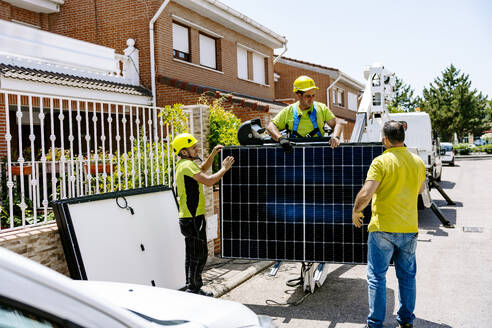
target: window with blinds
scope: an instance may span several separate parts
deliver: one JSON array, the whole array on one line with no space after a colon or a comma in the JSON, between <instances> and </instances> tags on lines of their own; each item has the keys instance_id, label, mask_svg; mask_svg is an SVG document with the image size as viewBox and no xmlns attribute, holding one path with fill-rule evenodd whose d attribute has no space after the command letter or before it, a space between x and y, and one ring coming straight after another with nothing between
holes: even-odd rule
<instances>
[{"instance_id":1,"label":"window with blinds","mask_svg":"<svg viewBox=\"0 0 492 328\"><path fill-rule=\"evenodd\" d=\"M251 49L244 46L237 46L237 53L238 78L246 80L260 84L267 85L268 83L268 62L267 64L268 57L256 51Z\"/></svg>"},{"instance_id":2,"label":"window with blinds","mask_svg":"<svg viewBox=\"0 0 492 328\"><path fill-rule=\"evenodd\" d=\"M357 104L358 96L355 94L351 92L348 92L348 109L353 111L357 111Z\"/></svg>"},{"instance_id":3,"label":"window with blinds","mask_svg":"<svg viewBox=\"0 0 492 328\"><path fill-rule=\"evenodd\" d=\"M173 30L173 54L174 58L181 59L181 60L190 61L189 32L189 28L175 23L172 24Z\"/></svg>"},{"instance_id":4,"label":"window with blinds","mask_svg":"<svg viewBox=\"0 0 492 328\"><path fill-rule=\"evenodd\" d=\"M239 78L247 80L248 78L248 54L246 49L242 47L237 47L237 60L238 76Z\"/></svg>"},{"instance_id":5,"label":"window with blinds","mask_svg":"<svg viewBox=\"0 0 492 328\"><path fill-rule=\"evenodd\" d=\"M217 69L217 62L216 57L217 59L216 46L216 40L203 34L199 34L200 52L200 64L213 69Z\"/></svg>"},{"instance_id":6,"label":"window with blinds","mask_svg":"<svg viewBox=\"0 0 492 328\"><path fill-rule=\"evenodd\" d=\"M265 58L257 53L252 53L253 59L253 81L257 83L264 84L266 84L265 65Z\"/></svg>"}]
</instances>

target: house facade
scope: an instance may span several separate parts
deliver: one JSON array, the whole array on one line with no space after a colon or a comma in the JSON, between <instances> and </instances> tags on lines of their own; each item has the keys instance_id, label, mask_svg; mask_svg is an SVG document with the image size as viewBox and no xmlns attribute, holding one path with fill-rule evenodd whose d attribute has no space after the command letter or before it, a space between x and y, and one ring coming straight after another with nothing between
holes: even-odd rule
<instances>
[{"instance_id":1,"label":"house facade","mask_svg":"<svg viewBox=\"0 0 492 328\"><path fill-rule=\"evenodd\" d=\"M275 75L275 96L277 101L291 103L295 101L295 96L292 90L293 83L296 78L302 75L306 75L312 77L319 89L316 94L316 101L327 104L331 110L339 120L343 127L343 140L350 140L355 120L359 102L359 98L364 90L364 85L338 69L306 62L292 58L282 57L276 63L274 67Z\"/></svg>"},{"instance_id":2,"label":"house facade","mask_svg":"<svg viewBox=\"0 0 492 328\"><path fill-rule=\"evenodd\" d=\"M199 97L205 91L209 91L212 97L227 96L226 108L230 109L242 120L259 117L266 123L269 119L271 111L276 112L284 105L274 101L275 95L273 77L273 50L284 47L286 39L247 17L217 1L206 0L138 1L121 1L115 6L114 1L108 0L99 1L95 4L88 1L65 0L62 9L49 17L49 29L55 33L113 48L122 52L121 45L129 38L134 39L140 52L139 73L142 85L153 90L156 96L156 105L161 106L179 103L187 105L196 104ZM154 76L155 86L151 85Z\"/></svg>"}]
</instances>

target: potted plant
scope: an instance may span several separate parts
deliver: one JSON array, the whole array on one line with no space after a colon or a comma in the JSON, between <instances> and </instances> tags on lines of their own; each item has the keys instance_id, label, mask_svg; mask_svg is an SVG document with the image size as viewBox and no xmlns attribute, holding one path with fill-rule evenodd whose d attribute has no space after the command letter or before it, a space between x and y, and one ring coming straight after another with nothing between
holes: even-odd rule
<instances>
[{"instance_id":1,"label":"potted plant","mask_svg":"<svg viewBox=\"0 0 492 328\"><path fill-rule=\"evenodd\" d=\"M110 159L110 152L103 152L100 146L97 154L98 160L97 164L96 164L94 152L92 150L88 157L91 161L88 163L84 163L85 170L88 174L101 173L106 172L108 175L113 167L113 170L116 163L111 164ZM104 158L104 163L102 162ZM87 161L87 156L86 159Z\"/></svg>"},{"instance_id":2,"label":"potted plant","mask_svg":"<svg viewBox=\"0 0 492 328\"><path fill-rule=\"evenodd\" d=\"M13 176L27 175L31 175L32 173L32 166L30 162L31 162L32 157L31 152L31 148L26 148L23 152L23 157L24 161L22 166L22 170L19 162L13 162L11 166L11 171ZM12 158L15 159L18 157L16 153L14 151L12 154ZM8 173L8 166L6 166L7 170Z\"/></svg>"}]
</instances>

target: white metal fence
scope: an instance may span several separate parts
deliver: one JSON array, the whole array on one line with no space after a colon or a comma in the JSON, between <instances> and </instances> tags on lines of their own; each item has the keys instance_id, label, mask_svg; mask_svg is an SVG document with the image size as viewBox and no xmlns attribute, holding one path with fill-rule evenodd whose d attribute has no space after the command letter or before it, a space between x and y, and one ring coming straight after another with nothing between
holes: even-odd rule
<instances>
[{"instance_id":1,"label":"white metal fence","mask_svg":"<svg viewBox=\"0 0 492 328\"><path fill-rule=\"evenodd\" d=\"M157 108L127 104L9 92L1 92L0 105L5 107L0 114L0 157L5 158L0 165L1 182L0 201L3 231L25 226L46 223L54 218L48 202L54 200L163 184L171 187L175 161L170 142L178 128L171 123L165 124L170 115L171 107ZM198 124L203 132L203 106L195 106L195 111L191 108L182 110L187 117L187 130L193 132ZM203 136L200 132L202 155L204 150Z\"/></svg>"}]
</instances>

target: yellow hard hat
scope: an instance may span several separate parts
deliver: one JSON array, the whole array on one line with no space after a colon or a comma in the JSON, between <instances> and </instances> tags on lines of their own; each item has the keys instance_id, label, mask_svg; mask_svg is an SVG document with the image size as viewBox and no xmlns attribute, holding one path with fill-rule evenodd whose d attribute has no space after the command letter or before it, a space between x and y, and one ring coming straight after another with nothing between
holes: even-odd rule
<instances>
[{"instance_id":1,"label":"yellow hard hat","mask_svg":"<svg viewBox=\"0 0 492 328\"><path fill-rule=\"evenodd\" d=\"M303 75L304 76L300 76L294 81L293 86L293 92L295 93L299 91L305 92L306 91L313 89L319 89L318 86L317 88L313 79L307 76Z\"/></svg>"},{"instance_id":2,"label":"yellow hard hat","mask_svg":"<svg viewBox=\"0 0 492 328\"><path fill-rule=\"evenodd\" d=\"M179 153L182 149L191 147L197 143L198 142L196 138L192 135L188 133L183 133L176 136L173 141L172 144L173 149L176 155L180 154Z\"/></svg>"}]
</instances>

